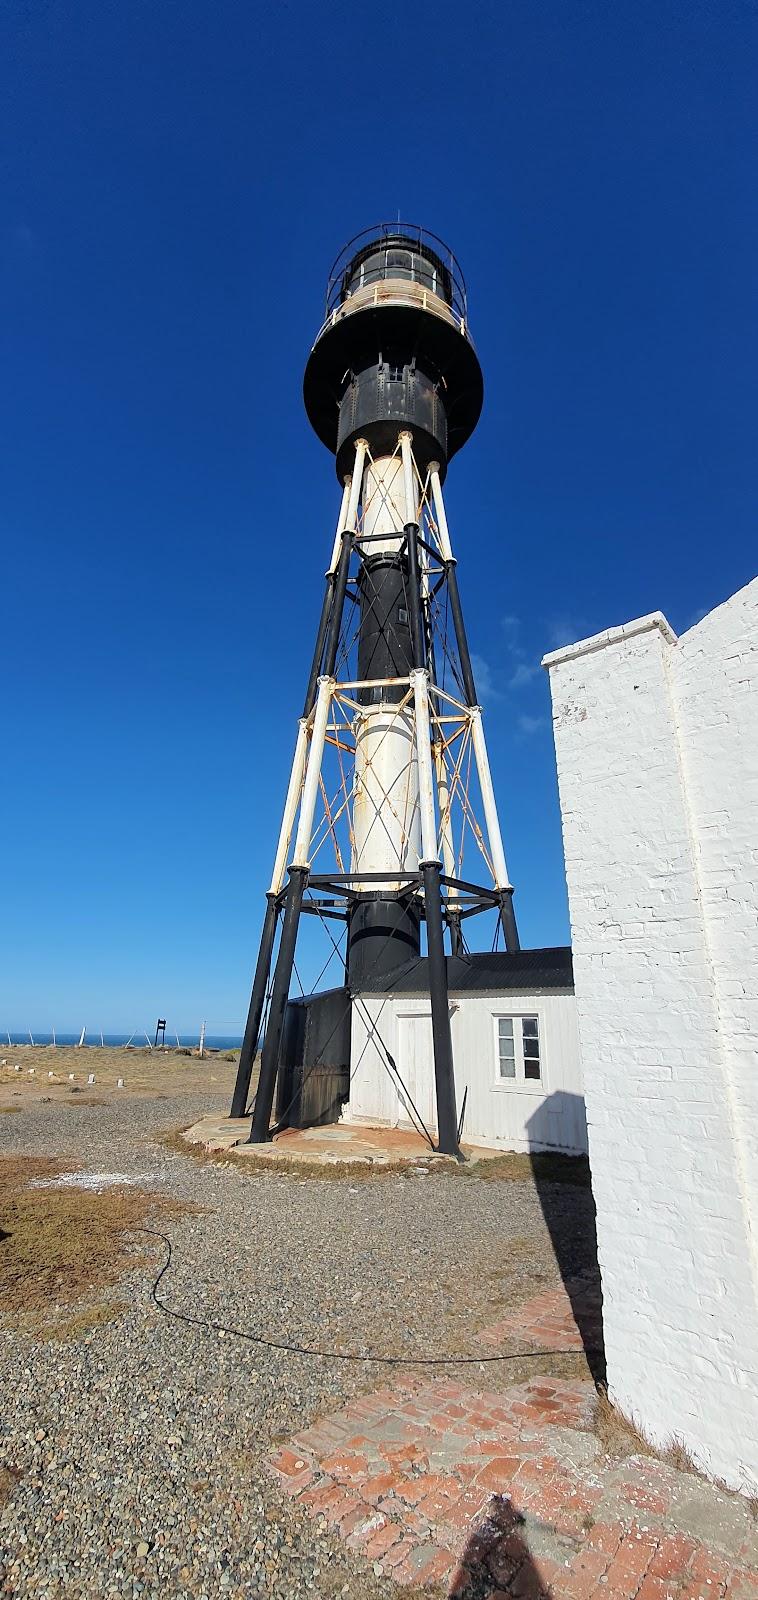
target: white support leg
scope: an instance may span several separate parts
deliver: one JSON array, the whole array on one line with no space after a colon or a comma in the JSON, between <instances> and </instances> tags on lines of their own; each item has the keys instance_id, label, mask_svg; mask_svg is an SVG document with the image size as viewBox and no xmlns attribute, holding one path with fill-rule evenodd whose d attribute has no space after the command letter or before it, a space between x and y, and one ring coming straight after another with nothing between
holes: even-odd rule
<instances>
[{"instance_id":1,"label":"white support leg","mask_svg":"<svg viewBox=\"0 0 758 1600\"><path fill-rule=\"evenodd\" d=\"M310 849L315 808L322 762L326 731L336 681L329 677L320 677L318 681L318 691L315 708L312 733L292 866L298 868L308 868L310 861Z\"/></svg>"},{"instance_id":2,"label":"white support leg","mask_svg":"<svg viewBox=\"0 0 758 1600\"><path fill-rule=\"evenodd\" d=\"M447 773L441 743L435 742L433 749L434 762L436 773L438 802L440 817L440 834L444 872L446 877L455 877L455 861L452 834L450 806ZM448 905L452 910L454 902L450 901L450 890L447 894Z\"/></svg>"},{"instance_id":3,"label":"white support leg","mask_svg":"<svg viewBox=\"0 0 758 1600\"><path fill-rule=\"evenodd\" d=\"M401 449L405 506L405 523L416 523L418 519L418 509L414 478L414 471L412 449L412 435L408 430L399 434L399 441Z\"/></svg>"},{"instance_id":4,"label":"white support leg","mask_svg":"<svg viewBox=\"0 0 758 1600\"><path fill-rule=\"evenodd\" d=\"M483 729L481 707L472 707L470 714L472 737L490 849L490 853L497 889L508 890L512 888L508 874Z\"/></svg>"},{"instance_id":5,"label":"white support leg","mask_svg":"<svg viewBox=\"0 0 758 1600\"><path fill-rule=\"evenodd\" d=\"M279 894L284 881L288 851L301 791L307 748L307 719L300 719L298 726L298 732L273 870L268 894Z\"/></svg>"},{"instance_id":6,"label":"white support leg","mask_svg":"<svg viewBox=\"0 0 758 1600\"><path fill-rule=\"evenodd\" d=\"M437 842L434 801L434 776L431 747L428 688L428 674L425 668L416 668L411 674L414 694L421 830L421 858L423 863L439 862Z\"/></svg>"},{"instance_id":7,"label":"white support leg","mask_svg":"<svg viewBox=\"0 0 758 1600\"><path fill-rule=\"evenodd\" d=\"M360 439L356 442L356 451L346 515L345 527L352 533L357 532L357 517L363 483L363 476L365 459L368 446L366 440Z\"/></svg>"},{"instance_id":8,"label":"white support leg","mask_svg":"<svg viewBox=\"0 0 758 1600\"><path fill-rule=\"evenodd\" d=\"M441 556L444 562L449 562L454 559L453 555L438 468L433 462L430 467L430 481Z\"/></svg>"},{"instance_id":9,"label":"white support leg","mask_svg":"<svg viewBox=\"0 0 758 1600\"><path fill-rule=\"evenodd\" d=\"M347 524L351 495L352 477L349 473L345 479L342 499L330 564L327 570L327 577L332 576L336 571L342 544L342 536Z\"/></svg>"}]
</instances>

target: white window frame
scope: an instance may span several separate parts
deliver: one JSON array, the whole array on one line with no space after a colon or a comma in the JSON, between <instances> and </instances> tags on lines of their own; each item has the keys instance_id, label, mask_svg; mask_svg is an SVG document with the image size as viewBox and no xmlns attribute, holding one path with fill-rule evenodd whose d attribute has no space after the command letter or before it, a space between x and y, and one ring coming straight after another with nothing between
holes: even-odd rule
<instances>
[{"instance_id":1,"label":"white window frame","mask_svg":"<svg viewBox=\"0 0 758 1600\"><path fill-rule=\"evenodd\" d=\"M493 1048L494 1052L494 1089L508 1093L524 1093L542 1097L546 1091L547 1085L544 1020L540 1010L536 1007L509 1011L504 1008L492 1013ZM539 1080L525 1078L523 1039L523 1019L537 1018L540 1074ZM515 1078L502 1077L500 1073L500 1046L499 1023L501 1019L513 1022L515 1070Z\"/></svg>"}]
</instances>

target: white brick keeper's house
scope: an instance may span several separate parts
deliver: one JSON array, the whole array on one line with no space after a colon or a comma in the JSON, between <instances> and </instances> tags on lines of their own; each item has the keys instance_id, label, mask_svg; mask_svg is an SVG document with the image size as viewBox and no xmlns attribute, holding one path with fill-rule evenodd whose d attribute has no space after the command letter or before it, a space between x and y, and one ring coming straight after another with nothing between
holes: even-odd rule
<instances>
[{"instance_id":1,"label":"white brick keeper's house","mask_svg":"<svg viewBox=\"0 0 758 1600\"><path fill-rule=\"evenodd\" d=\"M546 656L550 680L571 920L578 1026L603 1292L604 1336L611 1398L659 1446L680 1439L703 1469L746 1491L758 1489L758 579L677 639L659 612Z\"/></svg>"}]
</instances>

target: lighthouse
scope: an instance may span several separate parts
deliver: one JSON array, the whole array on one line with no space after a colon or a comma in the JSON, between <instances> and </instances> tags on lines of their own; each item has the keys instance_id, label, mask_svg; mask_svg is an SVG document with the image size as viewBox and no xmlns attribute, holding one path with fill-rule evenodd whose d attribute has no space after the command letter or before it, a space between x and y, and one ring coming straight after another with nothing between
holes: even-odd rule
<instances>
[{"instance_id":1,"label":"lighthouse","mask_svg":"<svg viewBox=\"0 0 758 1600\"><path fill-rule=\"evenodd\" d=\"M334 535L324 537L327 575L281 821L231 1114L241 1118L247 1109L253 1060L263 1031L262 1058L249 1135L253 1144L270 1138L277 1080L299 1063L301 1078L329 1063L328 1027L319 1022L317 1046L302 1066L308 1005L343 1041L339 1067L348 1086L359 1065L349 1057L350 1013L368 987L388 993L412 971L422 972L432 1030L434 1145L444 1155L459 1154L460 1112L456 1099L449 975L468 959L470 918L488 911L502 945L501 963L519 963L519 944L510 883L458 583L457 562L443 495L448 469L475 429L483 401L482 370L470 333L465 281L450 247L419 226L379 224L349 243L329 274L324 319L305 366L304 404L312 428L334 458L340 499ZM304 914L318 917L339 953L343 979L325 1007L318 995L303 999L295 1027L291 991L298 932ZM414 1106L399 1063L388 1049L387 1071L395 1074L401 1103ZM288 1108L279 1094L279 1123L286 1123Z\"/></svg>"}]
</instances>

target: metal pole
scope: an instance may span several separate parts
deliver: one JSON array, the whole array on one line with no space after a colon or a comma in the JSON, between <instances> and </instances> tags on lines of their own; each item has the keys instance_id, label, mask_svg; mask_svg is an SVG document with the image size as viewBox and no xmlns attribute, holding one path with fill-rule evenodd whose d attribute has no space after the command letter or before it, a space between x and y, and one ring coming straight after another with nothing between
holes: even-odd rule
<instances>
[{"instance_id":1,"label":"metal pole","mask_svg":"<svg viewBox=\"0 0 758 1600\"><path fill-rule=\"evenodd\" d=\"M293 857L293 866L308 868L310 860L310 850L312 829L327 726L335 684L332 676L321 676L318 681L318 689L310 748L300 809L300 813Z\"/></svg>"},{"instance_id":2,"label":"metal pole","mask_svg":"<svg viewBox=\"0 0 758 1600\"><path fill-rule=\"evenodd\" d=\"M501 919L507 952L516 953L520 947L512 902L513 890L508 873L487 752L480 707L473 707L470 714L472 739L478 774L495 881L500 894Z\"/></svg>"},{"instance_id":3,"label":"metal pole","mask_svg":"<svg viewBox=\"0 0 758 1600\"><path fill-rule=\"evenodd\" d=\"M412 436L408 431L399 435L402 459L406 508L406 519L404 530L407 547L409 621L414 668L425 666L424 642L421 621L421 594L418 543L418 523L416 519L416 504L413 479Z\"/></svg>"},{"instance_id":4,"label":"metal pole","mask_svg":"<svg viewBox=\"0 0 758 1600\"><path fill-rule=\"evenodd\" d=\"M445 877L455 878L455 860L452 836L450 803L447 774L441 741L436 741L432 750L436 774L438 802L440 817L440 834ZM452 956L459 956L462 952L462 942L461 925L455 901L451 899L451 891L447 889L444 900L446 919L450 934Z\"/></svg>"},{"instance_id":5,"label":"metal pole","mask_svg":"<svg viewBox=\"0 0 758 1600\"><path fill-rule=\"evenodd\" d=\"M454 1070L449 1006L446 959L444 951L442 909L439 862L424 861L422 865L426 924L436 1092L438 1119L438 1149L440 1153L459 1157Z\"/></svg>"},{"instance_id":6,"label":"metal pole","mask_svg":"<svg viewBox=\"0 0 758 1600\"><path fill-rule=\"evenodd\" d=\"M434 787L429 718L428 675L424 669L416 669L410 674L413 683L419 782L419 798L422 838L422 859L420 864L423 878L436 1091L438 1118L439 1152L458 1156L457 1122L453 1057L448 998L447 971L444 948L440 864L438 857L434 808Z\"/></svg>"},{"instance_id":7,"label":"metal pole","mask_svg":"<svg viewBox=\"0 0 758 1600\"><path fill-rule=\"evenodd\" d=\"M457 581L456 564L452 550L438 469L433 463L430 469L430 481L438 530L438 538L447 581L450 605L466 700L469 706L475 706L477 702L476 688L463 617Z\"/></svg>"},{"instance_id":8,"label":"metal pole","mask_svg":"<svg viewBox=\"0 0 758 1600\"><path fill-rule=\"evenodd\" d=\"M319 680L310 751L301 801L299 822L285 903L284 918L272 989L271 1002L261 1061L260 1075L249 1143L265 1142L268 1138L281 1043L292 972L300 913L308 877L310 845L327 724L331 707L334 679L322 676ZM248 1046L248 1056L254 1047L252 1037ZM241 1055L238 1081L243 1073Z\"/></svg>"},{"instance_id":9,"label":"metal pole","mask_svg":"<svg viewBox=\"0 0 758 1600\"><path fill-rule=\"evenodd\" d=\"M250 1083L257 1047L266 994L278 914L278 902L276 896L269 893L256 966L248 1015L241 1050L230 1115L234 1118L244 1117L246 1110ZM204 1048L205 1025L204 1022L201 1037L201 1056Z\"/></svg>"},{"instance_id":10,"label":"metal pole","mask_svg":"<svg viewBox=\"0 0 758 1600\"><path fill-rule=\"evenodd\" d=\"M263 1048L259 1081L249 1140L251 1144L267 1142L268 1140L284 1022L289 993L300 912L308 874L305 867L292 866L286 896L283 926L275 970L267 1029Z\"/></svg>"},{"instance_id":11,"label":"metal pole","mask_svg":"<svg viewBox=\"0 0 758 1600\"><path fill-rule=\"evenodd\" d=\"M347 528L341 536L342 546L334 584L333 595L325 645L323 666L325 675L332 676L335 669L349 570L353 539L353 533Z\"/></svg>"},{"instance_id":12,"label":"metal pole","mask_svg":"<svg viewBox=\"0 0 758 1600\"><path fill-rule=\"evenodd\" d=\"M346 526L349 507L352 480L349 474L345 481L330 565L326 575L326 586L308 683L303 710L303 717L309 717L314 701L334 595L336 580L336 572L342 547L342 536Z\"/></svg>"},{"instance_id":13,"label":"metal pole","mask_svg":"<svg viewBox=\"0 0 758 1600\"><path fill-rule=\"evenodd\" d=\"M278 842L269 890L269 894L277 895L283 886L290 840L301 792L307 751L307 721L304 717L299 723L296 744L287 792Z\"/></svg>"},{"instance_id":14,"label":"metal pole","mask_svg":"<svg viewBox=\"0 0 758 1600\"><path fill-rule=\"evenodd\" d=\"M499 892L500 914L507 952L514 953L521 949L513 907L513 889L508 876L499 821L484 737L481 709L478 705L474 678L458 588L455 558L453 554L437 464L430 465L430 481L437 524L440 549L445 569L452 616L466 700L472 712L472 735L495 879Z\"/></svg>"}]
</instances>

